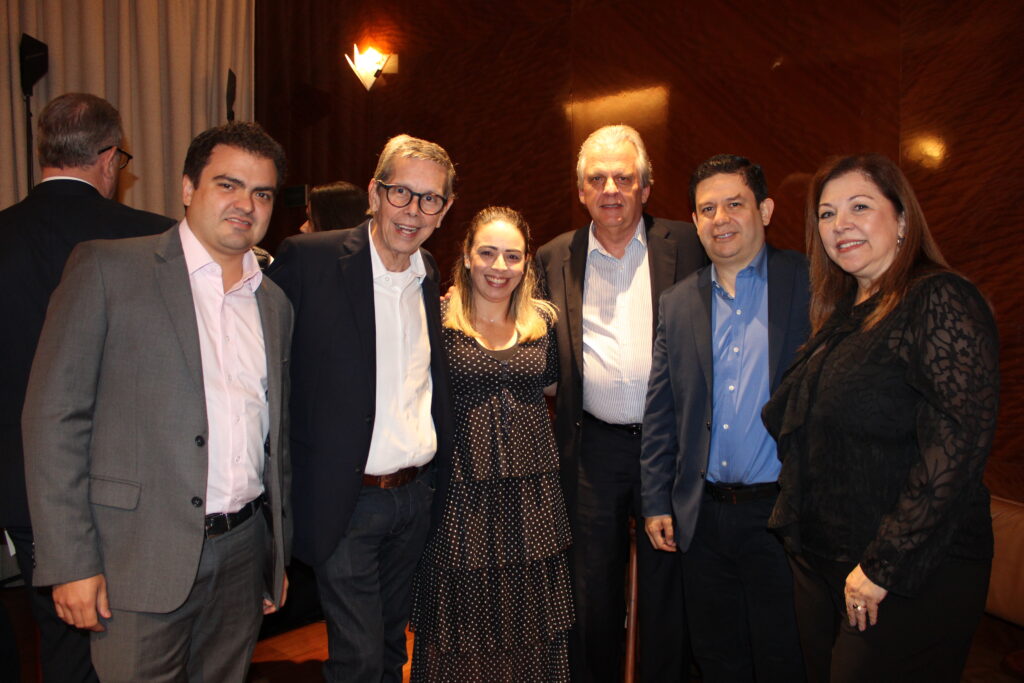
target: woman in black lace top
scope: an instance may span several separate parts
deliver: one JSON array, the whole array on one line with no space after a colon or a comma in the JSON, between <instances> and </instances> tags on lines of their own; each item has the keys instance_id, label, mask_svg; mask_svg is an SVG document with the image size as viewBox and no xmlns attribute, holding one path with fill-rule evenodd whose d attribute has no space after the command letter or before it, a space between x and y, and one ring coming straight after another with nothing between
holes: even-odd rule
<instances>
[{"instance_id":1,"label":"woman in black lace top","mask_svg":"<svg viewBox=\"0 0 1024 683\"><path fill-rule=\"evenodd\" d=\"M815 175L808 198L807 234L812 286L812 337L763 411L765 423L779 444L781 492L769 523L785 541L793 565L798 621L810 681L958 681L974 630L984 606L993 544L988 493L981 480L996 424L998 388L998 339L990 307L975 287L949 268L931 236L916 197L899 168L886 157L871 155L833 160Z\"/></svg>"},{"instance_id":2,"label":"woman in black lace top","mask_svg":"<svg viewBox=\"0 0 1024 683\"><path fill-rule=\"evenodd\" d=\"M568 681L568 633L574 620L566 551L570 542L569 527L558 475L557 451L543 392L557 380L558 357L553 328L556 312L552 305L536 298L534 274L529 259L529 229L523 217L512 209L491 206L474 217L463 245L464 259L456 265L452 297L444 310L444 343L451 373L456 427L451 481L438 526L429 540L414 579L412 625L415 635L411 680L415 683L555 683Z\"/></svg>"}]
</instances>

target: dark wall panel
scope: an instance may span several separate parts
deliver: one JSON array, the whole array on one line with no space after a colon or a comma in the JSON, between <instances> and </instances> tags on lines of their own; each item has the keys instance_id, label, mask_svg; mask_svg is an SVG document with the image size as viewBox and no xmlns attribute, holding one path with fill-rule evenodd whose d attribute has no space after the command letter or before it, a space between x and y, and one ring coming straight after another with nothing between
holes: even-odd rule
<instances>
[{"instance_id":1,"label":"dark wall panel","mask_svg":"<svg viewBox=\"0 0 1024 683\"><path fill-rule=\"evenodd\" d=\"M725 151L747 155L764 166L777 207L768 238L779 246L802 249L804 195L809 177L828 155L875 150L900 159L951 262L979 284L997 308L1003 343L1003 405L996 451L1001 458L1024 458L1024 397L1017 388L1024 379L1024 288L1016 282L1023 263L1010 233L1024 223L1021 182L1024 172L1024 64L1016 37L1024 27L1024 4L1016 0L874 0L853 4L803 0L701 4L679 0L628 3L606 0L514 0L498 3L475 0L300 0L288 3L257 0L256 117L285 145L293 168L289 184L317 184L343 178L365 186L385 139L401 131L434 140L448 149L460 172L455 206L428 245L445 270L454 262L465 226L476 211L490 204L509 204L527 215L536 245L587 220L575 194L575 154L584 137L601 124L626 122L641 130L654 163L655 183L648 209L659 216L689 218L688 177L694 166L709 155ZM354 42L399 54L399 73L386 75L367 93L343 60ZM302 210L278 207L267 244L272 249L304 220Z\"/></svg>"}]
</instances>

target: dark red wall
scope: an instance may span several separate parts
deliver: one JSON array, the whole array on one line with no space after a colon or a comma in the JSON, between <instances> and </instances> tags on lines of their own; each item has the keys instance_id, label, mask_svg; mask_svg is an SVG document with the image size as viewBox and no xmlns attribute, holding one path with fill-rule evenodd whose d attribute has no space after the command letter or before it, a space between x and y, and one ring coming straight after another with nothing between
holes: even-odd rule
<instances>
[{"instance_id":1,"label":"dark red wall","mask_svg":"<svg viewBox=\"0 0 1024 683\"><path fill-rule=\"evenodd\" d=\"M807 179L827 155L873 150L901 159L948 260L980 285L996 306L1002 338L1003 399L996 457L1024 459L1024 286L1019 281L1024 261L1017 236L1024 224L1024 59L1019 36L1024 26L1024 4L1016 0L873 0L851 3L790 0L734 2L567 0L298 0L291 2L256 0L256 117L286 147L292 169L288 184L317 184L343 178L365 186L385 139L402 131L442 143L458 164L458 198L443 227L427 244L445 270L450 266L466 223L480 207L505 203L522 211L533 226L536 245L585 221L575 190L575 154L581 141L598 125L626 122L640 129L654 161L655 182L648 210L659 216L689 218L687 180L694 165L716 152L734 152L763 164L778 207L768 237L778 246L802 249L802 211ZM385 76L367 93L343 60L354 42L399 55L399 73ZM302 210L278 207L267 244L272 249L304 220Z\"/></svg>"}]
</instances>

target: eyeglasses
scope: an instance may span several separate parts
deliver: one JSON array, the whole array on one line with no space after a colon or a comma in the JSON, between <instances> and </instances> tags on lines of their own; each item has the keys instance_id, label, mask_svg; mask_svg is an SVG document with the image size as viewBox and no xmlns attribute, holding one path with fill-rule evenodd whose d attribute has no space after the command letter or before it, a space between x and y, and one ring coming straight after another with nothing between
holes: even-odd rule
<instances>
[{"instance_id":1,"label":"eyeglasses","mask_svg":"<svg viewBox=\"0 0 1024 683\"><path fill-rule=\"evenodd\" d=\"M422 193L416 192L402 185L387 184L377 180L375 184L385 189L386 198L391 205L397 208L404 208L412 202L413 198L417 198L419 210L425 215L436 215L444 209L449 198L430 192Z\"/></svg>"},{"instance_id":2,"label":"eyeglasses","mask_svg":"<svg viewBox=\"0 0 1024 683\"><path fill-rule=\"evenodd\" d=\"M123 170L133 158L133 155L132 155L115 145L111 145L102 149L97 152L97 155L103 154L111 149L115 149L121 160L117 167L122 170Z\"/></svg>"}]
</instances>

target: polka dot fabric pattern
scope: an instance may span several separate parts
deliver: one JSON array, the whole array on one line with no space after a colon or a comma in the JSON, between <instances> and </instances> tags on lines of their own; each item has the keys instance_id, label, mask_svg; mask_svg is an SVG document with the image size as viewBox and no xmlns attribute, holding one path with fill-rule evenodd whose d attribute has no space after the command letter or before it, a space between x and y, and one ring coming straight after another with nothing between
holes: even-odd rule
<instances>
[{"instance_id":1,"label":"polka dot fabric pattern","mask_svg":"<svg viewBox=\"0 0 1024 683\"><path fill-rule=\"evenodd\" d=\"M452 478L441 521L429 541L414 580L412 626L415 633L412 681L433 683L487 681L548 682L569 681L567 634L574 620L566 552L571 542L564 501L559 483L557 451L542 388L557 380L557 351L553 333L505 351L488 351L462 332L444 328L444 341L450 364L456 431Z\"/></svg>"}]
</instances>

